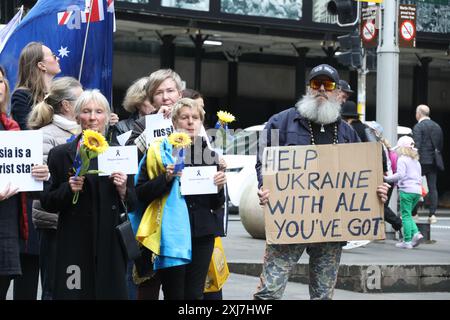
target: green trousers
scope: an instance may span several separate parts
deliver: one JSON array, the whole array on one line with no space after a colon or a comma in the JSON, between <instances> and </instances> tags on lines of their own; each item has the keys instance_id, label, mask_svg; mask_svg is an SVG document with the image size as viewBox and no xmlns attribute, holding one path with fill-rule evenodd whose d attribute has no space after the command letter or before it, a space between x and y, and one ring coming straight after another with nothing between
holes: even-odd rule
<instances>
[{"instance_id":1,"label":"green trousers","mask_svg":"<svg viewBox=\"0 0 450 320\"><path fill-rule=\"evenodd\" d=\"M412 211L418 202L421 196L420 194L408 193L400 191L400 210L402 217L403 230L404 242L410 242L415 234L419 231L415 222L412 217Z\"/></svg>"}]
</instances>

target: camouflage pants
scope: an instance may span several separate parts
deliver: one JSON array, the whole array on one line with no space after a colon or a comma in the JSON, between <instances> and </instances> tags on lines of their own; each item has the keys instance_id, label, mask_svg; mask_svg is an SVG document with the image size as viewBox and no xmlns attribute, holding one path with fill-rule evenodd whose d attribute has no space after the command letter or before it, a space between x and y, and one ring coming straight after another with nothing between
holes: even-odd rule
<instances>
[{"instance_id":1,"label":"camouflage pants","mask_svg":"<svg viewBox=\"0 0 450 320\"><path fill-rule=\"evenodd\" d=\"M309 288L310 298L319 300L332 299L337 278L342 250L342 244L338 242L327 242L329 243L298 244L266 245L263 268L260 278L260 282L257 291L254 295L255 299L269 300L270 299L280 299L284 292L291 270L297 263L305 249L310 257L309 264Z\"/></svg>"}]
</instances>

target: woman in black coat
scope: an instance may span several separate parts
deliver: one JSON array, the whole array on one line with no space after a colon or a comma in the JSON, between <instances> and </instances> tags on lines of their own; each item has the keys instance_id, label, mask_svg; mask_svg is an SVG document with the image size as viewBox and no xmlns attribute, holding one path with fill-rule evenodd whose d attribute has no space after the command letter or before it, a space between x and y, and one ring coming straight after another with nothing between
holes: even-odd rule
<instances>
[{"instance_id":1,"label":"woman in black coat","mask_svg":"<svg viewBox=\"0 0 450 320\"><path fill-rule=\"evenodd\" d=\"M51 184L41 198L42 203L44 208L50 211L60 211L57 232L57 249L54 299L127 299L127 293L125 277L127 259L119 241L119 236L115 228L120 222L119 214L128 210L133 210L135 199L132 177L128 177L122 173L114 173L109 177L101 177L95 174L79 177L70 176L80 136L75 141L56 147L49 152L48 163L51 174ZM84 92L76 102L75 110L76 118L83 130L90 129L104 134L110 112L109 105L105 97L97 90L89 90ZM98 167L96 158L91 160L90 169L95 171ZM77 204L71 204L75 192L80 192Z\"/></svg>"},{"instance_id":2,"label":"woman in black coat","mask_svg":"<svg viewBox=\"0 0 450 320\"><path fill-rule=\"evenodd\" d=\"M207 146L206 141L199 135L204 117L204 111L196 102L188 98L184 98L177 101L172 110L172 120L176 130L185 132L189 135L193 142L192 146L186 152L185 166L197 166L216 165L218 170L214 177L214 181L219 190L217 194L195 195L184 196L188 211L191 234L192 254L191 263L158 270L164 294L164 300L197 300L202 299L207 274L214 246L215 237L222 233L223 227L221 217L213 212L224 204L224 192L223 187L226 181L225 173L220 171L218 154L210 150L206 150ZM170 191L174 181L174 165L168 165L163 173L153 179L149 179L146 166L142 166L136 190L138 198L146 207L156 199L161 198ZM205 160L205 155L212 157Z\"/></svg>"},{"instance_id":3,"label":"woman in black coat","mask_svg":"<svg viewBox=\"0 0 450 320\"><path fill-rule=\"evenodd\" d=\"M26 223L28 218L26 212L21 204L26 203L25 193L17 194L18 188L14 186L14 181L10 181L5 187L0 189L0 300L5 299L11 280L15 277L15 287L19 281L19 276L23 274L21 263L19 256L19 239L29 239L30 229L33 227ZM0 131L19 131L20 129L17 122L7 117L6 112L9 95L9 87L3 67L0 65ZM32 170L32 176L37 180L44 180L48 179L48 169L46 165L35 165ZM24 288L27 292L31 291L30 295L20 296L22 298L35 299L37 287L37 273L36 275L35 290L28 288ZM2 182L7 181L8 177L2 176ZM17 298L17 291L15 290L15 298Z\"/></svg>"}]
</instances>

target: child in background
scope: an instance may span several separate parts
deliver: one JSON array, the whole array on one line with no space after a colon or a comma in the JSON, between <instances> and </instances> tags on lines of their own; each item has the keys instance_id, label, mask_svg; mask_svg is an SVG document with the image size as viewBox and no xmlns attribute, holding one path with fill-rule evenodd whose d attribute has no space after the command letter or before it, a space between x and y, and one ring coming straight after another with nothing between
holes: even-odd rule
<instances>
[{"instance_id":1,"label":"child in background","mask_svg":"<svg viewBox=\"0 0 450 320\"><path fill-rule=\"evenodd\" d=\"M384 177L384 180L389 183L398 183L400 202L400 208L403 224L403 233L404 237L403 241L396 244L396 248L411 249L418 246L423 237L412 217L412 211L420 199L422 192L422 178L418 152L414 147L414 140L408 136L402 136L398 141L395 149L399 156L397 163L397 173Z\"/></svg>"}]
</instances>

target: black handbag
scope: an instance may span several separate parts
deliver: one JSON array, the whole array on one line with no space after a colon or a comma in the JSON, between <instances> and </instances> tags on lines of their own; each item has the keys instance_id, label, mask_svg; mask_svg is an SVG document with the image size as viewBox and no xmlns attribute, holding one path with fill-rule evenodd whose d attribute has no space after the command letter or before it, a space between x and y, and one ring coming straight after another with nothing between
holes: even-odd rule
<instances>
[{"instance_id":1,"label":"black handbag","mask_svg":"<svg viewBox=\"0 0 450 320\"><path fill-rule=\"evenodd\" d=\"M116 227L122 247L126 255L129 260L134 260L138 259L141 255L141 253L132 228L131 223L128 218L126 211L120 215L120 219L122 222L118 225Z\"/></svg>"}]
</instances>

